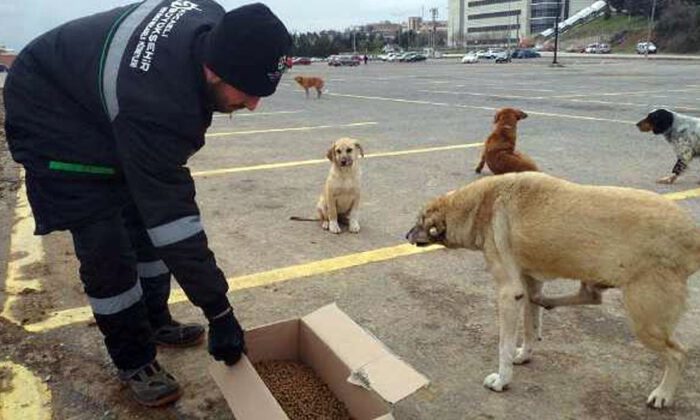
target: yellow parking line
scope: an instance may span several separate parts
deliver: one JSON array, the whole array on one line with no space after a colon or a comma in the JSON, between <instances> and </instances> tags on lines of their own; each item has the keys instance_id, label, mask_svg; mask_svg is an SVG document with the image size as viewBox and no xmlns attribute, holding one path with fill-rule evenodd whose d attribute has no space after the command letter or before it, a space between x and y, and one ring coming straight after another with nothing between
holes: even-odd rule
<instances>
[{"instance_id":1,"label":"yellow parking line","mask_svg":"<svg viewBox=\"0 0 700 420\"><path fill-rule=\"evenodd\" d=\"M42 290L41 280L42 272L41 268L44 258L44 251L41 237L33 235L34 222L26 193L26 186L24 182L24 174L23 170L20 174L20 187L17 192L17 198L14 217L15 223L11 232L8 263L5 284L6 298L1 315L7 319L18 324L20 322L12 315L12 307L19 298L21 293L29 291L35 292Z\"/></svg>"},{"instance_id":2,"label":"yellow parking line","mask_svg":"<svg viewBox=\"0 0 700 420\"><path fill-rule=\"evenodd\" d=\"M700 197L700 187L695 189L687 190L683 191L661 194L665 197L672 200L683 200L698 197Z\"/></svg>"},{"instance_id":3,"label":"yellow parking line","mask_svg":"<svg viewBox=\"0 0 700 420\"><path fill-rule=\"evenodd\" d=\"M279 169L302 166L325 163L328 159L315 159L311 160L297 161L255 165L242 167L228 168L213 170L193 172L191 176L198 177L203 177L253 171L273 169ZM389 152L375 153L365 155L365 158L370 158L398 156L434 152L477 147L483 145L483 142L426 148Z\"/></svg>"},{"instance_id":4,"label":"yellow parking line","mask_svg":"<svg viewBox=\"0 0 700 420\"><path fill-rule=\"evenodd\" d=\"M306 278L367 264L385 261L397 258L432 251L443 247L437 246L419 248L409 244L394 246L311 262L253 274L230 278L228 282L231 291L235 291L257 287L294 279ZM88 306L64 310L56 313L46 320L37 323L24 325L24 328L31 332L40 332L55 329L75 323L88 321L93 318ZM171 304L188 300L180 288L172 292L169 300Z\"/></svg>"},{"instance_id":5,"label":"yellow parking line","mask_svg":"<svg viewBox=\"0 0 700 420\"><path fill-rule=\"evenodd\" d=\"M474 109L492 111L496 110L499 108L492 107L478 106L459 104L452 104L441 102L434 102L418 100L411 100L396 98L368 96L330 93L328 95L361 99L387 101L396 102L447 107L451 107L467 109ZM636 124L636 121L631 121L603 118L583 116L579 115L565 114L541 112L537 111L525 110L529 114L557 118L564 118L581 120L598 121L628 124Z\"/></svg>"},{"instance_id":6,"label":"yellow parking line","mask_svg":"<svg viewBox=\"0 0 700 420\"><path fill-rule=\"evenodd\" d=\"M375 125L379 123L375 122L357 122L359 123L354 123L338 125L327 125L317 126L299 127L281 128L275 129L253 130L209 133L204 137L210 138L227 136L244 135L266 133L288 132L299 131L306 131L331 128L355 127Z\"/></svg>"},{"instance_id":7,"label":"yellow parking line","mask_svg":"<svg viewBox=\"0 0 700 420\"><path fill-rule=\"evenodd\" d=\"M45 383L25 367L8 361L0 361L0 397L0 419L45 420L52 419L51 406L51 393Z\"/></svg>"}]
</instances>

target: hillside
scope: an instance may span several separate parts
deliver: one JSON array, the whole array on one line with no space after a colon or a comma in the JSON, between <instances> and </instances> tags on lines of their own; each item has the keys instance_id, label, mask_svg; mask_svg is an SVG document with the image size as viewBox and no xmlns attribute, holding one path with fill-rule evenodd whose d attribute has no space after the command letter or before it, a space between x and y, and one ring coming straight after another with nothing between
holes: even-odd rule
<instances>
[{"instance_id":1,"label":"hillside","mask_svg":"<svg viewBox=\"0 0 700 420\"><path fill-rule=\"evenodd\" d=\"M584 47L588 44L596 42L602 42L610 44L614 52L635 52L635 47L637 42L646 40L648 28L648 20L641 17L629 17L625 15L615 15L606 20L602 17L566 32L560 36L561 50L567 50L574 47ZM652 40L654 40L654 34L652 34Z\"/></svg>"}]
</instances>

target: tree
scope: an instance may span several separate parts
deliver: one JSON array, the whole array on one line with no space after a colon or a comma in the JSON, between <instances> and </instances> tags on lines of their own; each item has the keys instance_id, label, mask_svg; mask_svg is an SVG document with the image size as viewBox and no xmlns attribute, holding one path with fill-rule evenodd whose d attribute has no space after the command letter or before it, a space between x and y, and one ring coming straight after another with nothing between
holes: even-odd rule
<instances>
[{"instance_id":1,"label":"tree","mask_svg":"<svg viewBox=\"0 0 700 420\"><path fill-rule=\"evenodd\" d=\"M655 30L657 42L662 49L673 52L678 52L683 53L700 51L700 6L696 0L692 2L677 0L669 0L656 25Z\"/></svg>"}]
</instances>

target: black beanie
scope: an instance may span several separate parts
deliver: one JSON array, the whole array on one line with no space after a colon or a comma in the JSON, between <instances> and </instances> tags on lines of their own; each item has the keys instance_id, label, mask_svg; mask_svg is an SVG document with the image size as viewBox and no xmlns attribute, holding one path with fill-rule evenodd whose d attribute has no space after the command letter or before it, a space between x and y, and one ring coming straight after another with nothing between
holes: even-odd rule
<instances>
[{"instance_id":1,"label":"black beanie","mask_svg":"<svg viewBox=\"0 0 700 420\"><path fill-rule=\"evenodd\" d=\"M275 91L285 67L284 57L291 48L292 40L284 24L264 4L256 3L237 8L226 13L222 19L210 32L206 46L204 59L207 66L227 83L249 95L262 97L272 95Z\"/></svg>"}]
</instances>

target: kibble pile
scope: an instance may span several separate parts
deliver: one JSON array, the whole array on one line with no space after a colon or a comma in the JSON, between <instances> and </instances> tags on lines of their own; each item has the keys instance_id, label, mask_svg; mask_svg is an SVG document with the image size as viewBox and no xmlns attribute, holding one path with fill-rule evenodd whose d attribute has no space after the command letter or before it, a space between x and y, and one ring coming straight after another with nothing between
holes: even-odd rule
<instances>
[{"instance_id":1,"label":"kibble pile","mask_svg":"<svg viewBox=\"0 0 700 420\"><path fill-rule=\"evenodd\" d=\"M265 361L254 364L255 369L287 415L292 420L337 420L351 420L350 415L343 403L338 400L327 386L314 372L310 367L295 361L273 360L275 361Z\"/></svg>"}]
</instances>

